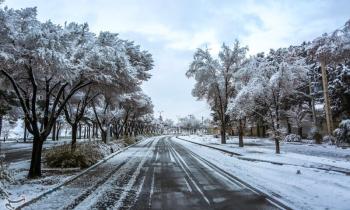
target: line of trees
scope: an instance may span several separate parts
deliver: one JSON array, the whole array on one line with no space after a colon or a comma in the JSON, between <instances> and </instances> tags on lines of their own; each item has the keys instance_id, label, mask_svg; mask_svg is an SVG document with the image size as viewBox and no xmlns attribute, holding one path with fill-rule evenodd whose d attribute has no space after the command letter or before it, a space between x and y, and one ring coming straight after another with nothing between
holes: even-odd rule
<instances>
[{"instance_id":1,"label":"line of trees","mask_svg":"<svg viewBox=\"0 0 350 210\"><path fill-rule=\"evenodd\" d=\"M183 117L178 119L177 127L183 132L185 132L191 134L195 134L198 130L202 129L203 126L201 122L193 115L189 115L185 117Z\"/></svg>"},{"instance_id":2,"label":"line of trees","mask_svg":"<svg viewBox=\"0 0 350 210\"><path fill-rule=\"evenodd\" d=\"M275 50L271 49L269 53L261 53L248 57L246 55L248 48L240 45L239 41L235 41L232 48L223 43L217 59L213 57L208 49L199 49L195 52L193 60L186 75L197 80L192 92L193 96L207 101L213 112L214 120L221 126L221 143L226 143L226 132L229 127L237 127L239 138L239 145L243 147L243 137L246 126L256 127L258 135L267 131L275 141L276 147L276 153L280 153L279 141L285 136L292 133L292 127L296 127L298 136L303 137L303 123L308 120L312 125L313 133L311 137L315 139L317 143L321 143L321 124L325 121L327 125L327 135L331 136L333 132L334 119L345 120L350 118L350 38L350 20L343 27L330 34L325 34L310 42L305 42L300 45ZM322 110L316 109L320 105L324 105ZM349 131L345 131L342 135L350 135Z\"/></svg>"},{"instance_id":3,"label":"line of trees","mask_svg":"<svg viewBox=\"0 0 350 210\"><path fill-rule=\"evenodd\" d=\"M1 124L3 116L15 108L25 123L25 128L33 137L33 144L31 162L28 177L33 178L41 176L41 157L43 145L49 135L56 136L58 119L64 118L71 128L72 134L72 150L75 150L78 128L81 124L92 125L93 134L100 134L103 142L107 142L109 136L119 137L123 135L132 135L147 132L154 132L153 119L153 106L150 98L142 92L141 86L142 82L147 81L151 76L149 72L153 67L153 62L151 54L141 49L131 41L120 39L117 33L102 32L98 35L91 32L87 24L67 23L63 26L55 24L50 21L44 22L38 21L36 8L28 8L17 10L5 8L0 10L0 94L1 106L0 110Z\"/></svg>"}]
</instances>

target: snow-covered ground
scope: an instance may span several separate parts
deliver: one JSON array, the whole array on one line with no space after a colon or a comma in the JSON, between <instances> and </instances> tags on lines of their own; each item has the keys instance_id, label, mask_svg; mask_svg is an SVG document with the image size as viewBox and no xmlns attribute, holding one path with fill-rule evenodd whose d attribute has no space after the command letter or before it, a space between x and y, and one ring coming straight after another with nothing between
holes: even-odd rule
<instances>
[{"instance_id":1,"label":"snow-covered ground","mask_svg":"<svg viewBox=\"0 0 350 210\"><path fill-rule=\"evenodd\" d=\"M280 143L281 151L281 155L275 155L275 145L273 141L267 138L254 138L250 137L244 138L244 147L242 148L238 147L238 137L233 137L229 138L226 145L220 144L220 139L219 139L209 135L200 136L194 135L189 136L178 136L181 138L195 142L208 145L219 148L243 155L245 157L257 158L261 159L281 161L291 158L291 163L296 163L297 159L312 161L342 167L350 168L350 148L341 148L334 145L328 145L324 144L320 145L307 143L300 143L282 142Z\"/></svg>"},{"instance_id":2,"label":"snow-covered ground","mask_svg":"<svg viewBox=\"0 0 350 210\"><path fill-rule=\"evenodd\" d=\"M30 162L29 160L24 160L10 163L7 170L10 174L13 180L12 182L8 182L2 183L2 186L9 195L9 199L15 201L21 201L18 203L13 205L17 205L38 196L40 194L60 184L69 179L73 176L82 171L78 168L64 169L55 169L47 168L44 164L42 169L43 177L36 179L27 179L26 177L28 173ZM109 143L108 146L100 144L97 145L98 148L104 156L108 156L111 152L111 148L113 148L113 152L117 151L125 145L122 142L118 141ZM8 146L12 149L19 150L24 148L32 144L22 143L10 144L9 142ZM7 199L0 199L0 209L6 209L5 206L8 201ZM47 147L54 145L65 144L61 142L57 143L48 144Z\"/></svg>"},{"instance_id":3,"label":"snow-covered ground","mask_svg":"<svg viewBox=\"0 0 350 210\"><path fill-rule=\"evenodd\" d=\"M230 138L227 145L219 145L220 140L211 136L180 136L180 138L186 139L198 143L205 144L236 153L241 154L241 156L231 156L219 151L187 142L179 139L176 140L194 152L221 168L263 191L280 199L297 209L349 209L350 189L350 176L345 174L333 171L339 169L345 172L350 170L350 149L343 149L328 145L294 144L296 143L282 143L281 146L282 153L278 155L274 153L274 146L273 142L267 139L260 139L248 138L244 139L246 145L243 149L238 147L238 138Z\"/></svg>"},{"instance_id":4,"label":"snow-covered ground","mask_svg":"<svg viewBox=\"0 0 350 210\"><path fill-rule=\"evenodd\" d=\"M56 170L47 170L43 169L43 177L38 179L33 179L31 180L26 178L29 169L30 161L22 161L11 164L8 169L13 179L12 183L7 183L3 186L5 190L9 195L9 199L13 201L20 201L19 204L31 199L35 197L41 193L63 182L80 171L76 169L70 170L64 170L60 171ZM6 209L5 207L6 203L8 203L7 199L0 199L0 209ZM16 205L16 203L13 204Z\"/></svg>"}]
</instances>

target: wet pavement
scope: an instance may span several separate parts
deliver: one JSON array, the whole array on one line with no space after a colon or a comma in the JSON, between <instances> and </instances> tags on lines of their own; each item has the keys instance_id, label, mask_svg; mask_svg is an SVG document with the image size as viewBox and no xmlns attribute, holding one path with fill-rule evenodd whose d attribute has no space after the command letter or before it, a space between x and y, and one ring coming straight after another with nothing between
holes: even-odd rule
<instances>
[{"instance_id":1,"label":"wet pavement","mask_svg":"<svg viewBox=\"0 0 350 210\"><path fill-rule=\"evenodd\" d=\"M141 210L145 209L184 210L189 209L193 210L200 209L277 209L266 197L255 192L237 181L228 174L192 152L178 142L173 141L170 136L150 138L117 155L81 177L51 193L28 206L24 209L134 209Z\"/></svg>"}]
</instances>

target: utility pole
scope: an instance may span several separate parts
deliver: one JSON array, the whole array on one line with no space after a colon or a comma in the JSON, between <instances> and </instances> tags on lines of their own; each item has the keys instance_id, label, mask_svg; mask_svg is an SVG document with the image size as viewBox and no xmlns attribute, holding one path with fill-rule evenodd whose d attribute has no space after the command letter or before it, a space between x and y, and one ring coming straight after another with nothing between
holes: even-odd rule
<instances>
[{"instance_id":1,"label":"utility pole","mask_svg":"<svg viewBox=\"0 0 350 210\"><path fill-rule=\"evenodd\" d=\"M327 127L327 131L328 135L332 135L333 127L332 113L331 112L329 95L328 88L328 81L327 77L326 64L325 59L321 59L320 62L321 66L322 78L323 87L325 110Z\"/></svg>"}]
</instances>

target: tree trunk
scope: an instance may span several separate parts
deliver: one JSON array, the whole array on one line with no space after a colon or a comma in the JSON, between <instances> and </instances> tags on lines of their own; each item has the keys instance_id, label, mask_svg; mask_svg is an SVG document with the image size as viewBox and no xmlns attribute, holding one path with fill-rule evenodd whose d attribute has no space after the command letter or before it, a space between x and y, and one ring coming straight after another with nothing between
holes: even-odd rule
<instances>
[{"instance_id":1,"label":"tree trunk","mask_svg":"<svg viewBox=\"0 0 350 210\"><path fill-rule=\"evenodd\" d=\"M280 154L280 144L278 139L276 137L275 140L275 144L276 154Z\"/></svg>"},{"instance_id":2,"label":"tree trunk","mask_svg":"<svg viewBox=\"0 0 350 210\"><path fill-rule=\"evenodd\" d=\"M23 142L26 142L27 136L27 129L25 125L24 130Z\"/></svg>"},{"instance_id":3,"label":"tree trunk","mask_svg":"<svg viewBox=\"0 0 350 210\"><path fill-rule=\"evenodd\" d=\"M91 138L91 131L90 127L91 127L89 123L88 126L88 135L87 133L88 137L89 141Z\"/></svg>"},{"instance_id":4,"label":"tree trunk","mask_svg":"<svg viewBox=\"0 0 350 210\"><path fill-rule=\"evenodd\" d=\"M96 123L95 130L96 128L95 133L95 137L98 138L99 138L98 127L98 125Z\"/></svg>"},{"instance_id":5,"label":"tree trunk","mask_svg":"<svg viewBox=\"0 0 350 210\"><path fill-rule=\"evenodd\" d=\"M0 115L0 135L1 137L2 125L3 121L3 117L4 116Z\"/></svg>"},{"instance_id":6,"label":"tree trunk","mask_svg":"<svg viewBox=\"0 0 350 210\"><path fill-rule=\"evenodd\" d=\"M315 128L317 127L317 123L316 114L315 103L314 96L312 94L312 90L311 83L310 81L309 88L311 99L311 103L310 101L312 110L312 115L313 123Z\"/></svg>"},{"instance_id":7,"label":"tree trunk","mask_svg":"<svg viewBox=\"0 0 350 210\"><path fill-rule=\"evenodd\" d=\"M55 141L56 139L56 123L57 125L56 121L53 126L53 127L51 135L52 140Z\"/></svg>"},{"instance_id":8,"label":"tree trunk","mask_svg":"<svg viewBox=\"0 0 350 210\"><path fill-rule=\"evenodd\" d=\"M257 128L257 136L260 137L261 137L260 129L260 125L258 123L256 124Z\"/></svg>"},{"instance_id":9,"label":"tree trunk","mask_svg":"<svg viewBox=\"0 0 350 210\"><path fill-rule=\"evenodd\" d=\"M102 131L101 129L101 137L103 142L106 143L107 143L107 131Z\"/></svg>"},{"instance_id":10,"label":"tree trunk","mask_svg":"<svg viewBox=\"0 0 350 210\"><path fill-rule=\"evenodd\" d=\"M119 133L120 135L118 128L118 126L116 126L114 135L116 139L119 139Z\"/></svg>"},{"instance_id":11,"label":"tree trunk","mask_svg":"<svg viewBox=\"0 0 350 210\"><path fill-rule=\"evenodd\" d=\"M93 122L91 126L92 126L92 138L95 138L95 124Z\"/></svg>"},{"instance_id":12,"label":"tree trunk","mask_svg":"<svg viewBox=\"0 0 350 210\"><path fill-rule=\"evenodd\" d=\"M76 147L77 135L78 125L76 124L72 124L71 127L72 127L71 130L72 128L72 133L71 146L71 150L74 151L75 151Z\"/></svg>"},{"instance_id":13,"label":"tree trunk","mask_svg":"<svg viewBox=\"0 0 350 210\"><path fill-rule=\"evenodd\" d=\"M113 137L113 129L111 128L109 129L110 131L109 135L112 137Z\"/></svg>"},{"instance_id":14,"label":"tree trunk","mask_svg":"<svg viewBox=\"0 0 350 210\"><path fill-rule=\"evenodd\" d=\"M59 124L57 124L56 138L56 141L60 140L59 139L59 135L61 127L61 125Z\"/></svg>"},{"instance_id":15,"label":"tree trunk","mask_svg":"<svg viewBox=\"0 0 350 210\"><path fill-rule=\"evenodd\" d=\"M287 121L287 129L288 127L287 131L289 135L290 133L291 135L292 131L291 125L289 121Z\"/></svg>"},{"instance_id":16,"label":"tree trunk","mask_svg":"<svg viewBox=\"0 0 350 210\"><path fill-rule=\"evenodd\" d=\"M262 127L262 137L264 137L265 139L266 135L266 127L264 124Z\"/></svg>"},{"instance_id":17,"label":"tree trunk","mask_svg":"<svg viewBox=\"0 0 350 210\"><path fill-rule=\"evenodd\" d=\"M300 127L298 127L298 135L302 138L303 133L303 129L300 125Z\"/></svg>"},{"instance_id":18,"label":"tree trunk","mask_svg":"<svg viewBox=\"0 0 350 210\"><path fill-rule=\"evenodd\" d=\"M82 127L80 123L79 124L79 139L81 139L82 135Z\"/></svg>"},{"instance_id":19,"label":"tree trunk","mask_svg":"<svg viewBox=\"0 0 350 210\"><path fill-rule=\"evenodd\" d=\"M244 146L243 139L243 132L244 134L243 129L243 125L242 120L239 120L239 147L243 147Z\"/></svg>"},{"instance_id":20,"label":"tree trunk","mask_svg":"<svg viewBox=\"0 0 350 210\"><path fill-rule=\"evenodd\" d=\"M320 64L321 62L322 79L324 96L325 111L326 117L327 129L327 133L328 135L332 135L333 129L333 123L331 110L330 106L330 102L328 88L328 82L326 68L325 61L322 61L321 59Z\"/></svg>"},{"instance_id":21,"label":"tree trunk","mask_svg":"<svg viewBox=\"0 0 350 210\"><path fill-rule=\"evenodd\" d=\"M222 125L221 128L221 144L226 144L226 125Z\"/></svg>"},{"instance_id":22,"label":"tree trunk","mask_svg":"<svg viewBox=\"0 0 350 210\"><path fill-rule=\"evenodd\" d=\"M42 148L43 142L39 135L34 135L32 152L32 156L30 166L28 177L29 178L36 178L41 176L41 160Z\"/></svg>"},{"instance_id":23,"label":"tree trunk","mask_svg":"<svg viewBox=\"0 0 350 210\"><path fill-rule=\"evenodd\" d=\"M86 139L87 129L85 125L84 127L84 131L83 138Z\"/></svg>"}]
</instances>

